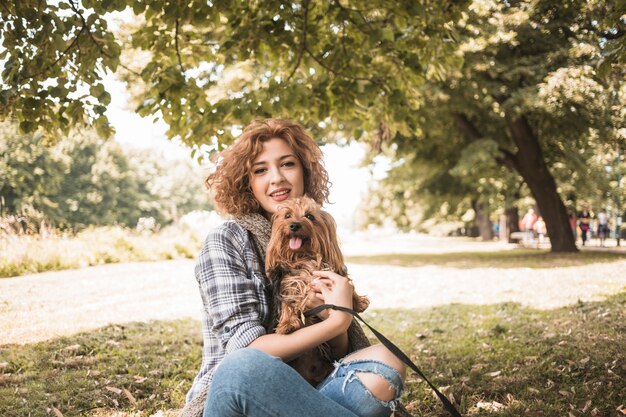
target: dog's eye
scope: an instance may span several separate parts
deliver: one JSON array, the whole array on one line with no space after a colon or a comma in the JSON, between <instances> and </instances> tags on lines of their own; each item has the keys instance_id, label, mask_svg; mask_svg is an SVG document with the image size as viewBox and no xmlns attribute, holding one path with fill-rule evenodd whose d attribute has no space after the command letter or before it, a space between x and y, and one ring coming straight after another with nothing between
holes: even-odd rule
<instances>
[{"instance_id":1,"label":"dog's eye","mask_svg":"<svg viewBox=\"0 0 626 417\"><path fill-rule=\"evenodd\" d=\"M291 213L286 213L284 217L286 219L288 219L292 217Z\"/></svg>"},{"instance_id":2,"label":"dog's eye","mask_svg":"<svg viewBox=\"0 0 626 417\"><path fill-rule=\"evenodd\" d=\"M311 221L314 221L315 219L315 218L312 214L308 213L307 214L306 212L305 217Z\"/></svg>"}]
</instances>

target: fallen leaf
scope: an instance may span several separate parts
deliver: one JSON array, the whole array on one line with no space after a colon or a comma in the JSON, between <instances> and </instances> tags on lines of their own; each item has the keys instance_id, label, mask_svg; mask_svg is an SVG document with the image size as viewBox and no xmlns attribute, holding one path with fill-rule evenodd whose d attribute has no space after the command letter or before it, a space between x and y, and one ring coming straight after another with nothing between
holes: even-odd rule
<instances>
[{"instance_id":1,"label":"fallen leaf","mask_svg":"<svg viewBox=\"0 0 626 417\"><path fill-rule=\"evenodd\" d=\"M494 371L496 372L492 372L485 374L488 376L495 377L499 376L502 372L503 371Z\"/></svg>"},{"instance_id":2,"label":"fallen leaf","mask_svg":"<svg viewBox=\"0 0 626 417\"><path fill-rule=\"evenodd\" d=\"M135 375L134 378L136 383L141 384L145 382L148 378L146 377L142 377L138 375Z\"/></svg>"},{"instance_id":3,"label":"fallen leaf","mask_svg":"<svg viewBox=\"0 0 626 417\"><path fill-rule=\"evenodd\" d=\"M122 390L124 394L130 402L131 404L136 406L137 404L137 402L133 395L126 389L125 388Z\"/></svg>"},{"instance_id":4,"label":"fallen leaf","mask_svg":"<svg viewBox=\"0 0 626 417\"><path fill-rule=\"evenodd\" d=\"M585 358L580 360L581 365L582 364L585 364L589 362L590 358L591 357L587 357Z\"/></svg>"},{"instance_id":5,"label":"fallen leaf","mask_svg":"<svg viewBox=\"0 0 626 417\"><path fill-rule=\"evenodd\" d=\"M571 395L572 395L569 391L561 390L557 391L563 396L567 397Z\"/></svg>"},{"instance_id":6,"label":"fallen leaf","mask_svg":"<svg viewBox=\"0 0 626 417\"><path fill-rule=\"evenodd\" d=\"M471 370L472 371L479 371L485 368L487 365L483 363L479 363L472 365Z\"/></svg>"},{"instance_id":7,"label":"fallen leaf","mask_svg":"<svg viewBox=\"0 0 626 417\"><path fill-rule=\"evenodd\" d=\"M501 410L505 408L505 406L498 402L495 401L491 402L478 402L475 407L479 410L496 411L497 411Z\"/></svg>"},{"instance_id":8,"label":"fallen leaf","mask_svg":"<svg viewBox=\"0 0 626 417\"><path fill-rule=\"evenodd\" d=\"M537 394L541 392L537 389L530 387L529 386L528 391L530 391L532 393Z\"/></svg>"},{"instance_id":9,"label":"fallen leaf","mask_svg":"<svg viewBox=\"0 0 626 417\"><path fill-rule=\"evenodd\" d=\"M96 370L88 370L87 372L87 376L93 377L97 377L101 375L101 372Z\"/></svg>"},{"instance_id":10,"label":"fallen leaf","mask_svg":"<svg viewBox=\"0 0 626 417\"><path fill-rule=\"evenodd\" d=\"M51 407L53 408L49 409L49 413L50 411L57 417L63 417L63 414L55 407Z\"/></svg>"},{"instance_id":11,"label":"fallen leaf","mask_svg":"<svg viewBox=\"0 0 626 417\"><path fill-rule=\"evenodd\" d=\"M8 367L9 365L9 363L7 362L0 362L0 369L3 369Z\"/></svg>"},{"instance_id":12,"label":"fallen leaf","mask_svg":"<svg viewBox=\"0 0 626 417\"><path fill-rule=\"evenodd\" d=\"M105 386L105 389L118 395L122 393L122 390L118 388L110 386Z\"/></svg>"}]
</instances>

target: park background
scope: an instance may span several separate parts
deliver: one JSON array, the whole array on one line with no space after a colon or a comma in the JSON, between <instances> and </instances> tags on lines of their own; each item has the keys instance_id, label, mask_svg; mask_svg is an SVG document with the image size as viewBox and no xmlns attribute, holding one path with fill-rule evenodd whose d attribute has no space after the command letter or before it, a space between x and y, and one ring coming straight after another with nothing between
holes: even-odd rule
<instances>
[{"instance_id":1,"label":"park background","mask_svg":"<svg viewBox=\"0 0 626 417\"><path fill-rule=\"evenodd\" d=\"M193 261L208 230L220 221L202 184L217 151L231 142L251 119L286 116L299 121L321 143L333 185L329 210L336 217L350 273L373 302L365 316L409 353L465 415L624 415L626 364L623 353L626 294L625 253L620 244L626 167L625 6L623 2L516 1L410 2L361 1L239 2L88 0L3 2L1 6L0 175L0 414L5 415L176 415L200 361L199 298L193 277ZM403 402L416 415L441 415L441 407L418 377L411 375ZM545 233L519 233L529 207L545 219ZM582 210L590 210L591 239L583 247L578 226ZM605 208L609 214L606 241L598 240L598 215Z\"/></svg>"}]
</instances>

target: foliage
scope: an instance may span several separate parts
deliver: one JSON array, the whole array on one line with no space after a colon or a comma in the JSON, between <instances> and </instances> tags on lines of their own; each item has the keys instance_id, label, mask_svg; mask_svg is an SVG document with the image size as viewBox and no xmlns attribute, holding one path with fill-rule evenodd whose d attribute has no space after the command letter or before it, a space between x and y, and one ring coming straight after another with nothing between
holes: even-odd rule
<instances>
[{"instance_id":1,"label":"foliage","mask_svg":"<svg viewBox=\"0 0 626 417\"><path fill-rule=\"evenodd\" d=\"M32 133L41 127L50 141L62 135L69 135L71 127L83 125L89 121L102 136L108 136L112 132L104 113L110 101L110 95L105 91L102 80L107 70L115 71L118 65L121 48L112 34L104 17L94 13L85 13L79 2L73 1L52 2L28 0L24 1L4 1L0 3L1 37L4 49L0 53L0 60L5 60L2 75L3 84L0 93L0 115L14 117L20 122L20 127L24 133ZM121 1L109 2L109 9L122 10L127 6Z\"/></svg>"},{"instance_id":2,"label":"foliage","mask_svg":"<svg viewBox=\"0 0 626 417\"><path fill-rule=\"evenodd\" d=\"M626 67L617 66L612 74L601 77L594 66L605 51L606 43L595 19L613 8L603 2L493 2L476 0L457 24L458 41L456 53L464 59L461 69L446 72L442 79L429 79L419 90L425 104L412 114L420 123L420 130L408 137L398 135L388 148L387 153L397 161L386 179L372 190L370 201L365 207L369 219L380 221L381 214L370 209L379 206L391 208L382 214L389 216L401 227L415 227L423 218L461 216L470 209L472 200L483 200L493 209L503 210L530 194L538 199L551 176L556 180L558 196L573 209L577 201L599 208L607 204L607 194L620 191L606 174L606 166L625 164L618 157L621 148L626 146L623 124L626 99L623 80ZM523 118L537 140L541 155L550 171L543 181L529 181L533 170L523 168L528 159L525 149L531 146L516 140L513 120ZM421 216L411 215L411 206L421 205Z\"/></svg>"},{"instance_id":3,"label":"foliage","mask_svg":"<svg viewBox=\"0 0 626 417\"><path fill-rule=\"evenodd\" d=\"M186 144L208 144L214 149L232 140L229 126L246 124L255 117L289 115L312 127L322 120L349 122L354 119L363 120L354 136L376 131L382 122L392 132L410 129L404 119L418 104L413 96L414 89L425 77L439 74L445 66L459 63L449 47L454 36L451 23L458 18L466 2L368 0L316 2L306 0L288 3L270 0L261 2L200 1L196 0L138 2L129 0L56 2L30 0L6 4L0 9L5 35L3 57L7 59L2 77L7 88L2 92L3 105L0 115L17 117L26 132L40 126L49 131L88 119L104 134L107 126L102 110L111 100L100 82L105 73L118 69L122 50L132 52L121 60L128 61L122 73L134 84L141 83L145 87L136 89L139 114L161 117L169 124L169 137L180 137ZM120 11L128 8L138 17L121 33L113 34L103 16L108 12ZM90 87L88 95L80 86Z\"/></svg>"},{"instance_id":4,"label":"foliage","mask_svg":"<svg viewBox=\"0 0 626 417\"><path fill-rule=\"evenodd\" d=\"M566 211L553 176L573 179L575 190L596 190L583 184L595 176L597 163L590 172L579 169L606 147L615 152L616 125L624 100L618 84L623 77L622 52L622 7L611 2L529 1L422 1L352 0L279 2L270 0L260 2L200 1L196 0L136 2L121 0L60 3L30 0L0 8L5 28L22 35L5 37L4 106L0 114L17 117L28 130L35 123L49 130L90 117L103 134L106 122L99 113L109 100L99 81L107 70L116 70L120 60L126 62L119 74L132 85L138 114L165 119L169 127L168 134L204 153L211 153L233 140L233 130L258 117L285 116L298 119L318 137L369 140L375 150L398 146L398 158L420 164L425 158L406 158L428 147L443 146L440 173L428 177L430 187L436 187L438 177L460 182L456 189L477 195L485 188L485 201L512 199L500 190L519 189L522 177L544 213L554 250L576 250L567 227ZM107 26L104 14L130 7L137 17L114 36ZM484 167L475 153L486 153L515 173L503 177L498 167ZM437 117L443 126L467 125L455 132L436 132L428 126ZM68 95L81 82L91 90L69 104ZM610 69L599 78L595 68L606 53ZM67 121L65 106L77 106L79 118ZM477 160L472 175L462 176L462 166ZM468 139L490 145L468 149ZM44 104L57 113L34 112ZM60 76L65 71L72 75L69 82ZM467 198L456 198L467 206ZM473 205L479 198L469 198Z\"/></svg>"},{"instance_id":5,"label":"foliage","mask_svg":"<svg viewBox=\"0 0 626 417\"><path fill-rule=\"evenodd\" d=\"M0 191L3 214L15 214L24 215L34 210L42 214L53 226L78 230L89 225L108 225L117 224L134 227L141 217L153 217L158 224L167 224L178 219L182 214L201 208L210 208L206 194L203 190L199 171L192 167L191 161L172 161L154 152L137 151L125 153L117 142L101 139L91 132L75 133L51 147L45 146L41 134L17 134L11 125L4 125L0 145Z\"/></svg>"},{"instance_id":6,"label":"foliage","mask_svg":"<svg viewBox=\"0 0 626 417\"><path fill-rule=\"evenodd\" d=\"M623 382L626 364L624 354L626 293L621 293L600 302L583 303L548 311L530 309L511 303L475 306L457 304L426 309L407 310L395 309L370 311L365 316L368 321L407 352L428 377L456 402L463 415L489 415L494 417L564 415L614 415L616 410L623 410L626 393ZM199 322L186 321L115 324L95 331L24 346L0 345L0 407L7 416L47 416L46 408L56 408L65 415L81 414L87 410L96 415L111 415L123 412L149 414L164 410L172 414L184 404L184 396L200 364L201 339ZM409 373L403 400L413 415L439 415L443 412L440 403L416 375Z\"/></svg>"}]
</instances>

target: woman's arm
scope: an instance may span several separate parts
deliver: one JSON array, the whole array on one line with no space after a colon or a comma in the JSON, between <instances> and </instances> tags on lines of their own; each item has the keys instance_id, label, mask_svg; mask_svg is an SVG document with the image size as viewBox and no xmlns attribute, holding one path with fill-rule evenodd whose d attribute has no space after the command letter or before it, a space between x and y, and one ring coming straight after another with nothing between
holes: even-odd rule
<instances>
[{"instance_id":1,"label":"woman's arm","mask_svg":"<svg viewBox=\"0 0 626 417\"><path fill-rule=\"evenodd\" d=\"M326 319L313 325L302 328L290 334L266 334L255 339L249 346L263 351L271 355L280 357L287 362L297 357L301 354L325 342L330 342L334 357L343 357L347 351L348 344L347 331L352 321L352 317L350 314L334 310L330 310ZM354 290L350 280L330 271L314 271L314 275L317 279L313 281L312 287L320 292L319 296L326 303L352 308L352 295Z\"/></svg>"},{"instance_id":2,"label":"woman's arm","mask_svg":"<svg viewBox=\"0 0 626 417\"><path fill-rule=\"evenodd\" d=\"M324 342L343 334L347 334L346 332L351 322L352 318L349 314L337 311L333 311L328 319L310 326L304 327L290 334L267 334L259 337L252 342L249 346L263 351L271 355L279 357L284 361L288 362L296 358L303 353L314 348Z\"/></svg>"}]
</instances>

